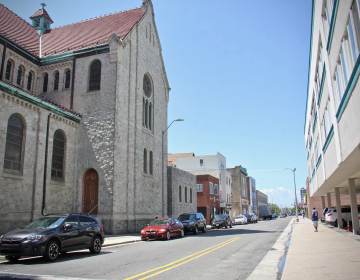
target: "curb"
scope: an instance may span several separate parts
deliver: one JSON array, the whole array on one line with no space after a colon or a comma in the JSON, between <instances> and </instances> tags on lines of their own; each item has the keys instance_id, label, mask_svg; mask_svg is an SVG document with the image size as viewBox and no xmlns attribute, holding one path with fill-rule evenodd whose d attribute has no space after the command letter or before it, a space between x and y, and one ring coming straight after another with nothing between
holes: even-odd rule
<instances>
[{"instance_id":1,"label":"curb","mask_svg":"<svg viewBox=\"0 0 360 280\"><path fill-rule=\"evenodd\" d=\"M295 219L292 219L283 231L270 249L247 278L247 280L280 280L286 264L286 259L287 253L291 238L293 230Z\"/></svg>"},{"instance_id":2,"label":"curb","mask_svg":"<svg viewBox=\"0 0 360 280\"><path fill-rule=\"evenodd\" d=\"M125 241L119 242L108 244L103 244L102 247L108 247L118 245L133 243L140 242L143 240L131 240L129 241Z\"/></svg>"}]
</instances>

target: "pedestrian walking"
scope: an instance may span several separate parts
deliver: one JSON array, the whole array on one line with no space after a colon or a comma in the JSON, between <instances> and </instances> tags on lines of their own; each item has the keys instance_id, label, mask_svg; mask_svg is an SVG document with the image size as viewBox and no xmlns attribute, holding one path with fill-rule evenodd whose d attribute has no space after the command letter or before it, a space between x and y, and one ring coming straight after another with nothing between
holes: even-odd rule
<instances>
[{"instance_id":1,"label":"pedestrian walking","mask_svg":"<svg viewBox=\"0 0 360 280\"><path fill-rule=\"evenodd\" d=\"M313 207L312 212L312 222L314 227L314 231L317 232L318 232L318 212L315 207L314 209Z\"/></svg>"},{"instance_id":2,"label":"pedestrian walking","mask_svg":"<svg viewBox=\"0 0 360 280\"><path fill-rule=\"evenodd\" d=\"M303 219L305 219L305 211L303 209L302 214Z\"/></svg>"}]
</instances>

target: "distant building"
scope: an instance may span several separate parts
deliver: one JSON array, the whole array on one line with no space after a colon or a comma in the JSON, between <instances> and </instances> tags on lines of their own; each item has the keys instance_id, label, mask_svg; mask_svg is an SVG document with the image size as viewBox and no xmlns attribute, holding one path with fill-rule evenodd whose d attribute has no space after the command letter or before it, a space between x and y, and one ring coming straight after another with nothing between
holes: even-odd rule
<instances>
[{"instance_id":1,"label":"distant building","mask_svg":"<svg viewBox=\"0 0 360 280\"><path fill-rule=\"evenodd\" d=\"M268 201L268 196L264 193L258 190L256 190L257 204L257 215L260 217L264 216L262 215L267 215L268 211L268 206L269 208Z\"/></svg>"},{"instance_id":2,"label":"distant building","mask_svg":"<svg viewBox=\"0 0 360 280\"><path fill-rule=\"evenodd\" d=\"M197 192L197 211L202 213L206 219L207 223L210 224L212 219L215 214L219 214L220 212L219 186L219 179L214 177L210 175L197 175L196 178L197 186L196 184Z\"/></svg>"},{"instance_id":3,"label":"distant building","mask_svg":"<svg viewBox=\"0 0 360 280\"><path fill-rule=\"evenodd\" d=\"M301 188L300 191L300 202L303 206L305 202L306 190L305 188Z\"/></svg>"},{"instance_id":4,"label":"distant building","mask_svg":"<svg viewBox=\"0 0 360 280\"><path fill-rule=\"evenodd\" d=\"M218 153L214 155L203 155L197 156L193 153L179 153L175 154L168 154L168 164L187 171L195 175L211 175L219 179L219 188L220 204L221 212L229 212L231 208L231 177L230 173L226 169L226 158L222 154Z\"/></svg>"},{"instance_id":5,"label":"distant building","mask_svg":"<svg viewBox=\"0 0 360 280\"><path fill-rule=\"evenodd\" d=\"M309 197L320 197L324 200L332 200L331 196L335 196L338 215L341 215L341 206L346 206L340 194L348 195L351 208L352 218L352 226L354 234L359 234L358 206L356 200L359 194L360 154L360 85L359 81L360 71L360 1L354 0L328 1L312 1L313 6L310 54L309 59L308 83L307 92L307 106L305 114L304 140L307 156L307 167L309 182ZM339 222L339 227L343 226Z\"/></svg>"},{"instance_id":6,"label":"distant building","mask_svg":"<svg viewBox=\"0 0 360 280\"><path fill-rule=\"evenodd\" d=\"M231 191L232 195L231 197L232 201L231 202L232 206L230 214L231 214L231 217L235 217L241 214L249 212L250 202L250 194L248 182L247 177L247 170L241 166L235 166L234 168L230 168L226 169L231 173Z\"/></svg>"},{"instance_id":7,"label":"distant building","mask_svg":"<svg viewBox=\"0 0 360 280\"><path fill-rule=\"evenodd\" d=\"M248 178L247 176L249 189L250 199L250 212L255 213L256 215L257 211L257 206L256 189L256 182L254 178L250 176Z\"/></svg>"},{"instance_id":8,"label":"distant building","mask_svg":"<svg viewBox=\"0 0 360 280\"><path fill-rule=\"evenodd\" d=\"M173 167L168 166L167 171L167 178L168 182L167 187L167 197L168 195L167 204L168 207L167 212L169 217L178 217L181 213L197 212L197 205L196 182L196 177L192 174L183 170Z\"/></svg>"}]
</instances>

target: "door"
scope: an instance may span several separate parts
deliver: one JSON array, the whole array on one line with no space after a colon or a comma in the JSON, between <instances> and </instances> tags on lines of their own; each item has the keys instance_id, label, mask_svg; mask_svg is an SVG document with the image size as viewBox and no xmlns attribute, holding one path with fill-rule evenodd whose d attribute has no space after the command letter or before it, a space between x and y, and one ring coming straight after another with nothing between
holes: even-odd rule
<instances>
[{"instance_id":1,"label":"door","mask_svg":"<svg viewBox=\"0 0 360 280\"><path fill-rule=\"evenodd\" d=\"M90 169L85 172L83 182L83 212L86 213L93 214L97 214L98 210L98 175L95 169Z\"/></svg>"},{"instance_id":2,"label":"door","mask_svg":"<svg viewBox=\"0 0 360 280\"><path fill-rule=\"evenodd\" d=\"M73 249L76 249L81 243L80 233L79 226L79 219L78 215L71 215L64 221L64 225L66 224L70 224L73 226L68 230L62 229L62 232L60 233L60 237L62 241L62 249L65 251Z\"/></svg>"}]
</instances>

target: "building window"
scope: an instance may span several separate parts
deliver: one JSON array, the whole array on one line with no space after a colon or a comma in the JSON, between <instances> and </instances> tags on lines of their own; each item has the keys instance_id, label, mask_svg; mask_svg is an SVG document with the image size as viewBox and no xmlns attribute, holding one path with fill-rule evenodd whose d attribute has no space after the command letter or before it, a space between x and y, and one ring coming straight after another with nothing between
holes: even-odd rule
<instances>
[{"instance_id":1,"label":"building window","mask_svg":"<svg viewBox=\"0 0 360 280\"><path fill-rule=\"evenodd\" d=\"M31 91L32 87L32 83L34 75L32 71L30 71L28 75L27 84L27 90L30 91Z\"/></svg>"},{"instance_id":2,"label":"building window","mask_svg":"<svg viewBox=\"0 0 360 280\"><path fill-rule=\"evenodd\" d=\"M100 90L101 82L101 63L99 60L95 60L91 63L89 71L89 91Z\"/></svg>"},{"instance_id":3,"label":"building window","mask_svg":"<svg viewBox=\"0 0 360 280\"><path fill-rule=\"evenodd\" d=\"M64 178L64 168L65 152L66 140L65 135L63 131L59 129L55 131L53 141L53 146L52 163L51 174L51 178L55 180L63 180Z\"/></svg>"},{"instance_id":4,"label":"building window","mask_svg":"<svg viewBox=\"0 0 360 280\"><path fill-rule=\"evenodd\" d=\"M18 114L14 114L10 116L8 121L6 139L5 151L4 164L4 168L8 170L12 170L16 171L21 172L23 155L24 147L23 149L25 134L25 125L22 117Z\"/></svg>"},{"instance_id":5,"label":"building window","mask_svg":"<svg viewBox=\"0 0 360 280\"><path fill-rule=\"evenodd\" d=\"M189 202L188 201L188 197L187 188L186 186L184 190L185 192L185 203Z\"/></svg>"},{"instance_id":6,"label":"building window","mask_svg":"<svg viewBox=\"0 0 360 280\"><path fill-rule=\"evenodd\" d=\"M200 159L200 166L203 166L204 162L203 159Z\"/></svg>"},{"instance_id":7,"label":"building window","mask_svg":"<svg viewBox=\"0 0 360 280\"><path fill-rule=\"evenodd\" d=\"M190 188L190 202L191 204L193 200L192 197L192 188Z\"/></svg>"},{"instance_id":8,"label":"building window","mask_svg":"<svg viewBox=\"0 0 360 280\"><path fill-rule=\"evenodd\" d=\"M214 184L214 193L215 195L219 194L219 185L218 184Z\"/></svg>"},{"instance_id":9,"label":"building window","mask_svg":"<svg viewBox=\"0 0 360 280\"><path fill-rule=\"evenodd\" d=\"M12 76L12 72L14 64L13 60L9 59L7 62L5 75L5 79L9 81L10 81Z\"/></svg>"},{"instance_id":10,"label":"building window","mask_svg":"<svg viewBox=\"0 0 360 280\"><path fill-rule=\"evenodd\" d=\"M197 192L203 192L203 184L196 184L197 190Z\"/></svg>"},{"instance_id":11,"label":"building window","mask_svg":"<svg viewBox=\"0 0 360 280\"><path fill-rule=\"evenodd\" d=\"M148 129L151 130L153 129L153 87L152 83L151 78L148 74L145 74L143 80L143 126Z\"/></svg>"},{"instance_id":12,"label":"building window","mask_svg":"<svg viewBox=\"0 0 360 280\"><path fill-rule=\"evenodd\" d=\"M46 93L48 89L48 73L44 73L43 76L43 92Z\"/></svg>"},{"instance_id":13,"label":"building window","mask_svg":"<svg viewBox=\"0 0 360 280\"><path fill-rule=\"evenodd\" d=\"M17 85L22 86L24 78L25 69L23 65L20 65L18 68L17 74L17 78L16 81Z\"/></svg>"},{"instance_id":14,"label":"building window","mask_svg":"<svg viewBox=\"0 0 360 280\"><path fill-rule=\"evenodd\" d=\"M147 149L144 149L143 154L143 172L146 173L147 173Z\"/></svg>"},{"instance_id":15,"label":"building window","mask_svg":"<svg viewBox=\"0 0 360 280\"><path fill-rule=\"evenodd\" d=\"M65 77L64 88L66 89L70 88L71 73L70 69L66 69L65 72Z\"/></svg>"},{"instance_id":16,"label":"building window","mask_svg":"<svg viewBox=\"0 0 360 280\"><path fill-rule=\"evenodd\" d=\"M211 182L209 182L209 193L213 195L214 193L214 184Z\"/></svg>"},{"instance_id":17,"label":"building window","mask_svg":"<svg viewBox=\"0 0 360 280\"><path fill-rule=\"evenodd\" d=\"M179 202L182 202L182 189L180 184L179 187Z\"/></svg>"},{"instance_id":18,"label":"building window","mask_svg":"<svg viewBox=\"0 0 360 280\"><path fill-rule=\"evenodd\" d=\"M55 71L54 74L54 91L57 91L59 87L59 71Z\"/></svg>"},{"instance_id":19,"label":"building window","mask_svg":"<svg viewBox=\"0 0 360 280\"><path fill-rule=\"evenodd\" d=\"M149 156L149 172L152 176L153 174L153 153L154 152L150 151Z\"/></svg>"}]
</instances>

